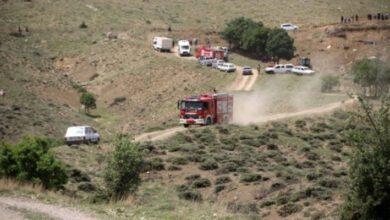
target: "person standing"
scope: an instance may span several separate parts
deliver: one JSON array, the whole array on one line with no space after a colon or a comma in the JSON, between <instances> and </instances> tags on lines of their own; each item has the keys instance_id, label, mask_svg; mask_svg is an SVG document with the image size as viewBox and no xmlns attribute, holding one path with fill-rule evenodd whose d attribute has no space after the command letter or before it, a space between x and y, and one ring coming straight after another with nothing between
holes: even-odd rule
<instances>
[{"instance_id":1,"label":"person standing","mask_svg":"<svg viewBox=\"0 0 390 220\"><path fill-rule=\"evenodd\" d=\"M342 24L344 21L344 17L342 15L340 21Z\"/></svg>"},{"instance_id":2,"label":"person standing","mask_svg":"<svg viewBox=\"0 0 390 220\"><path fill-rule=\"evenodd\" d=\"M359 17L356 13L355 17L355 21L358 22Z\"/></svg>"}]
</instances>

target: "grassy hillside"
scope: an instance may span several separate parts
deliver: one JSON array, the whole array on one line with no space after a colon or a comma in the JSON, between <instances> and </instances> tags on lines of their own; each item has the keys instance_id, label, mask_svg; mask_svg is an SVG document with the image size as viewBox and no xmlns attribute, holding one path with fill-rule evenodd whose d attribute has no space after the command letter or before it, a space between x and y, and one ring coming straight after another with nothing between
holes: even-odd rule
<instances>
[{"instance_id":1,"label":"grassy hillside","mask_svg":"<svg viewBox=\"0 0 390 220\"><path fill-rule=\"evenodd\" d=\"M109 133L120 131L137 133L153 128L167 127L175 124L175 101L183 95L211 91L213 87L223 91L226 84L232 81L234 77L200 68L192 62L182 61L170 56L158 54L151 50L150 41L154 35L164 35L176 38L191 37L199 37L203 41L207 35L213 42L220 42L217 33L228 19L243 15L262 21L269 26L275 26L282 22L290 21L302 26L337 22L341 14L363 14L380 10L389 6L385 1L363 1L357 2L341 1L307 1L303 7L301 1L283 1L276 5L271 1L163 1L122 1L118 0L62 1L35 0L31 1L15 0L17 1L2 1L0 9L0 46L1 66L0 86L8 95L0 100L4 109L10 109L11 102L33 103L29 111L31 115L44 121L56 122L52 129L55 136L60 137L64 127L71 123L93 123L91 118L84 118L78 114L78 96L71 81L84 86L98 97L98 119L93 119ZM3 137L13 135L4 125L18 127L19 134L26 134L33 130L37 133L48 134L43 126L33 126L21 117L14 117L11 121L10 117L2 117ZM47 118L52 112L50 105L59 106L64 116ZM105 38L108 31L118 33L118 39L110 41ZM23 36L15 37L19 24L23 31ZM78 28L83 21L88 28ZM168 26L172 26L173 32L166 32ZM28 27L29 32L25 32L24 27ZM124 102L114 102L120 99ZM287 6L280 9L280 5Z\"/></svg>"},{"instance_id":2,"label":"grassy hillside","mask_svg":"<svg viewBox=\"0 0 390 220\"><path fill-rule=\"evenodd\" d=\"M91 201L97 201L98 189L103 188L102 175L107 155L112 149L110 145L92 146L82 146L75 148L64 147L55 148L56 155L73 169L70 182L66 186L66 194L71 195L84 206L108 215L155 218L160 217L165 219L176 218L196 219L200 217L209 218L217 217L221 218L228 217L245 219L256 216L262 216L266 219L285 217L294 218L305 218L334 217L338 215L338 208L343 199L343 193L346 186L347 162L350 155L350 149L344 135L349 129L347 113L337 112L330 116L290 120L286 122L274 122L263 125L237 126L231 125L194 129L179 134L166 141L155 143L146 143L141 146L145 149L146 159L151 162L149 172L142 174L143 183L137 195L117 204L90 204ZM112 209L121 210L110 213Z\"/></svg>"}]
</instances>

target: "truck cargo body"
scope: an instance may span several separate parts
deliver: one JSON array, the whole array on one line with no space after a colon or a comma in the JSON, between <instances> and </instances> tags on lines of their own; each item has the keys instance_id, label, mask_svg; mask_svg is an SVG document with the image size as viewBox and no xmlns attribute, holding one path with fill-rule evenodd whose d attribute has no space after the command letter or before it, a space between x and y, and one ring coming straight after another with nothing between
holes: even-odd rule
<instances>
[{"instance_id":1,"label":"truck cargo body","mask_svg":"<svg viewBox=\"0 0 390 220\"><path fill-rule=\"evenodd\" d=\"M154 37L153 42L153 48L156 50L161 51L165 51L170 52L173 47L173 40L171 38L161 37Z\"/></svg>"},{"instance_id":2,"label":"truck cargo body","mask_svg":"<svg viewBox=\"0 0 390 220\"><path fill-rule=\"evenodd\" d=\"M180 110L180 123L186 127L190 125L209 125L218 123L219 124L223 124L231 122L233 119L233 96L229 94L223 93L219 93L217 94L209 94L187 97L180 101L179 100L178 106Z\"/></svg>"}]
</instances>

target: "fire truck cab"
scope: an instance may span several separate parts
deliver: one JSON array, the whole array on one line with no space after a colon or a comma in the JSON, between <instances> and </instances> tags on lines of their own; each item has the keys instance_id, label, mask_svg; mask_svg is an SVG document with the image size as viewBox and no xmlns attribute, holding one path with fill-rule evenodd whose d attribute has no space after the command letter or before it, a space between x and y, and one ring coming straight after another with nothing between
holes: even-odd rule
<instances>
[{"instance_id":1,"label":"fire truck cab","mask_svg":"<svg viewBox=\"0 0 390 220\"><path fill-rule=\"evenodd\" d=\"M180 122L185 127L192 125L209 125L217 123L228 123L232 121L233 117L233 96L229 94L223 93L219 93L217 94L208 94L186 97L182 100L178 101L178 103Z\"/></svg>"}]
</instances>

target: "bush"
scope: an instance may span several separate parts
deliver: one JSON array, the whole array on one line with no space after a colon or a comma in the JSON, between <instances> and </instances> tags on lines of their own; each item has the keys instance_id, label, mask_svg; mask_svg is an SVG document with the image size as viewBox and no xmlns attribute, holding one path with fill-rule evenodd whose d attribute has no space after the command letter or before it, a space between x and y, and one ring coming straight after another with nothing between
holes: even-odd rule
<instances>
[{"instance_id":1,"label":"bush","mask_svg":"<svg viewBox=\"0 0 390 220\"><path fill-rule=\"evenodd\" d=\"M226 187L225 185L216 185L214 191L216 193L218 193L224 190Z\"/></svg>"},{"instance_id":2,"label":"bush","mask_svg":"<svg viewBox=\"0 0 390 220\"><path fill-rule=\"evenodd\" d=\"M210 180L209 180L205 178L199 178L201 179L194 180L192 184L193 187L196 188L203 188L211 186L211 184Z\"/></svg>"},{"instance_id":3,"label":"bush","mask_svg":"<svg viewBox=\"0 0 390 220\"><path fill-rule=\"evenodd\" d=\"M277 211L280 216L285 217L286 217L294 213L296 213L302 210L304 208L301 205L293 203L289 203L284 205Z\"/></svg>"},{"instance_id":4,"label":"bush","mask_svg":"<svg viewBox=\"0 0 390 220\"><path fill-rule=\"evenodd\" d=\"M333 91L334 87L336 87L340 85L340 81L338 76L337 76L328 75L321 78L321 91L324 92L329 92Z\"/></svg>"},{"instance_id":5,"label":"bush","mask_svg":"<svg viewBox=\"0 0 390 220\"><path fill-rule=\"evenodd\" d=\"M187 158L183 157L174 157L169 159L173 165L184 165L188 164L188 162Z\"/></svg>"},{"instance_id":6,"label":"bush","mask_svg":"<svg viewBox=\"0 0 390 220\"><path fill-rule=\"evenodd\" d=\"M227 208L228 209L234 213L241 213L245 214L254 213L259 213L259 210L256 204L257 203L243 203L229 202Z\"/></svg>"},{"instance_id":7,"label":"bush","mask_svg":"<svg viewBox=\"0 0 390 220\"><path fill-rule=\"evenodd\" d=\"M114 142L115 148L114 152L111 155L104 173L104 178L108 194L112 199L116 200L121 199L125 197L130 193L134 193L137 189L141 181L140 174L144 165L144 161L141 149L138 144L131 142L128 137L124 136L118 136Z\"/></svg>"},{"instance_id":8,"label":"bush","mask_svg":"<svg viewBox=\"0 0 390 220\"><path fill-rule=\"evenodd\" d=\"M221 184L227 183L232 181L231 180L229 176L220 176L222 177L218 177L215 182L216 185Z\"/></svg>"},{"instance_id":9,"label":"bush","mask_svg":"<svg viewBox=\"0 0 390 220\"><path fill-rule=\"evenodd\" d=\"M38 182L48 189L57 189L63 186L68 181L68 177L64 166L60 161L56 160L49 150L54 145L49 139L39 138L25 137L20 143L15 145L11 145L0 143L0 177L15 178L22 181Z\"/></svg>"},{"instance_id":10,"label":"bush","mask_svg":"<svg viewBox=\"0 0 390 220\"><path fill-rule=\"evenodd\" d=\"M177 166L173 165L169 165L171 166L168 166L167 170L170 171L177 171L181 170L181 168Z\"/></svg>"},{"instance_id":11,"label":"bush","mask_svg":"<svg viewBox=\"0 0 390 220\"><path fill-rule=\"evenodd\" d=\"M260 181L262 177L260 174L250 173L245 174L241 175L240 181L243 182L253 182Z\"/></svg>"},{"instance_id":12,"label":"bush","mask_svg":"<svg viewBox=\"0 0 390 220\"><path fill-rule=\"evenodd\" d=\"M163 159L159 158L160 157L156 157L149 160L150 161L145 161L144 166L146 171L150 171L153 170L160 171L165 169L165 165L164 164Z\"/></svg>"},{"instance_id":13,"label":"bush","mask_svg":"<svg viewBox=\"0 0 390 220\"><path fill-rule=\"evenodd\" d=\"M199 168L199 169L204 170L213 170L218 168L218 163L214 160L209 160L211 159L207 160L202 163L201 164Z\"/></svg>"},{"instance_id":14,"label":"bush","mask_svg":"<svg viewBox=\"0 0 390 220\"><path fill-rule=\"evenodd\" d=\"M201 176L198 174L192 174L194 175L190 175L186 177L185 176L185 180L190 181L191 181L191 182L195 180L200 179Z\"/></svg>"},{"instance_id":15,"label":"bush","mask_svg":"<svg viewBox=\"0 0 390 220\"><path fill-rule=\"evenodd\" d=\"M198 202L202 201L202 197L201 193L195 190L184 190L186 191L179 192L179 198L182 199L192 201L194 202Z\"/></svg>"}]
</instances>

